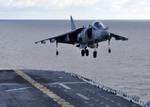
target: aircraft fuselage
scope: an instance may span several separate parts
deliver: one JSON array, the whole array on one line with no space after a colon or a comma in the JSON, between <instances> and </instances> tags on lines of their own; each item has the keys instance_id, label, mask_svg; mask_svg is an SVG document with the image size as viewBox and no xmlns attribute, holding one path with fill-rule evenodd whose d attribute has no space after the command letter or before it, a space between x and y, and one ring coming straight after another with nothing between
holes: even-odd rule
<instances>
[{"instance_id":1,"label":"aircraft fuselage","mask_svg":"<svg viewBox=\"0 0 150 107\"><path fill-rule=\"evenodd\" d=\"M92 48L96 48L96 47L99 41L100 42L108 40L109 36L109 34L106 30L102 29L96 29L93 27L89 27L91 28L86 28L80 33L79 33L78 37L78 41L80 45L80 48L88 48L86 47Z\"/></svg>"}]
</instances>

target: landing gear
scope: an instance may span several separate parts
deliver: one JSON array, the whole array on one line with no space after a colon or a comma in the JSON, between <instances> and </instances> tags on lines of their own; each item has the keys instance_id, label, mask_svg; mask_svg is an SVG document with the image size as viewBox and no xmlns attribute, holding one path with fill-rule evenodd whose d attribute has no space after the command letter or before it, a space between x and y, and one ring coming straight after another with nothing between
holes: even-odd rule
<instances>
[{"instance_id":1,"label":"landing gear","mask_svg":"<svg viewBox=\"0 0 150 107\"><path fill-rule=\"evenodd\" d=\"M89 56L89 50L87 49L82 49L81 52L81 56L86 56L84 55Z\"/></svg>"},{"instance_id":2,"label":"landing gear","mask_svg":"<svg viewBox=\"0 0 150 107\"><path fill-rule=\"evenodd\" d=\"M111 53L111 49L109 47L108 52L109 53Z\"/></svg>"},{"instance_id":3,"label":"landing gear","mask_svg":"<svg viewBox=\"0 0 150 107\"><path fill-rule=\"evenodd\" d=\"M93 58L96 58L97 56L97 51L95 51L97 50L93 51Z\"/></svg>"},{"instance_id":4,"label":"landing gear","mask_svg":"<svg viewBox=\"0 0 150 107\"><path fill-rule=\"evenodd\" d=\"M97 56L97 51L96 50L98 47L99 46L98 43L97 43L95 48L93 52L93 58L96 58Z\"/></svg>"},{"instance_id":5,"label":"landing gear","mask_svg":"<svg viewBox=\"0 0 150 107\"><path fill-rule=\"evenodd\" d=\"M86 56L84 55L89 56L89 50L87 49L82 49L81 52L81 56ZM97 51L95 51L97 50L93 51L93 58L96 58L97 56Z\"/></svg>"},{"instance_id":6,"label":"landing gear","mask_svg":"<svg viewBox=\"0 0 150 107\"><path fill-rule=\"evenodd\" d=\"M85 55L85 51L83 50L81 50L81 55L84 56Z\"/></svg>"},{"instance_id":7,"label":"landing gear","mask_svg":"<svg viewBox=\"0 0 150 107\"><path fill-rule=\"evenodd\" d=\"M59 54L58 49L56 52L57 57Z\"/></svg>"},{"instance_id":8,"label":"landing gear","mask_svg":"<svg viewBox=\"0 0 150 107\"><path fill-rule=\"evenodd\" d=\"M110 42L110 40L108 40L108 53L111 53Z\"/></svg>"},{"instance_id":9,"label":"landing gear","mask_svg":"<svg viewBox=\"0 0 150 107\"><path fill-rule=\"evenodd\" d=\"M89 56L89 50L87 49L85 50L86 56Z\"/></svg>"},{"instance_id":10,"label":"landing gear","mask_svg":"<svg viewBox=\"0 0 150 107\"><path fill-rule=\"evenodd\" d=\"M56 42L56 55L58 56L59 55L58 46L58 42Z\"/></svg>"}]
</instances>

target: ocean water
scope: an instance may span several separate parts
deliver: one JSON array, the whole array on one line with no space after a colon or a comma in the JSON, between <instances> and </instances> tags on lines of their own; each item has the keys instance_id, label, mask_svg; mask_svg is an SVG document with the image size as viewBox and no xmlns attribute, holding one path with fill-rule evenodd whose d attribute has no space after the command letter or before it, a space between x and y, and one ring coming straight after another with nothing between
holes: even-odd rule
<instances>
[{"instance_id":1,"label":"ocean water","mask_svg":"<svg viewBox=\"0 0 150 107\"><path fill-rule=\"evenodd\" d=\"M44 45L35 45L34 42L38 40L43 39L57 35L65 32L70 31L70 25L69 21L61 20L19 20L21 21L13 20L0 20L0 69L38 69L51 70L71 72L76 73L100 83L105 84L106 86L126 92L130 95L136 95L146 102L146 101L150 100L150 21L148 20L143 21L133 20L127 20L129 21L121 20L103 20L104 24L109 27L109 31L129 38L129 41L115 41L113 38L111 42L112 54L108 54L107 50L108 48L108 43L104 42L99 44L98 53L98 57L95 59L92 58L92 54L93 50L90 49L90 57L81 57L79 49L72 45L60 44L59 45L60 56L55 56L56 47L55 49L55 44L48 43ZM85 25L91 24L92 20L88 21L76 21L77 26L80 27L84 24Z\"/></svg>"}]
</instances>

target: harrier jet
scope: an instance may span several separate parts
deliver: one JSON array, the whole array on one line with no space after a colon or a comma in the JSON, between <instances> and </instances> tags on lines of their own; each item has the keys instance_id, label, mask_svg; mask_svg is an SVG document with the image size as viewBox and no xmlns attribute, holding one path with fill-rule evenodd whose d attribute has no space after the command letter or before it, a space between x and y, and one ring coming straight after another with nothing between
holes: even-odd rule
<instances>
[{"instance_id":1,"label":"harrier jet","mask_svg":"<svg viewBox=\"0 0 150 107\"><path fill-rule=\"evenodd\" d=\"M79 48L81 49L81 55L84 56L89 56L89 50L87 49L91 48L94 49L93 54L93 58L96 58L97 56L97 51L96 51L98 47L100 42L107 41L108 41L108 53L111 53L110 44L111 38L115 38L115 40L120 40L124 41L128 40L128 38L112 33L108 31L108 27L105 27L102 22L98 22L98 21L92 23L94 24L87 26L89 27L84 27L76 28L74 21L71 15L70 19L71 23L71 31L54 37L52 37L35 42L36 45L38 43L45 44L47 40L48 41L51 43L56 43L56 49L57 47L56 54L57 55L59 55L58 48L58 43L62 43L74 45Z\"/></svg>"}]
</instances>

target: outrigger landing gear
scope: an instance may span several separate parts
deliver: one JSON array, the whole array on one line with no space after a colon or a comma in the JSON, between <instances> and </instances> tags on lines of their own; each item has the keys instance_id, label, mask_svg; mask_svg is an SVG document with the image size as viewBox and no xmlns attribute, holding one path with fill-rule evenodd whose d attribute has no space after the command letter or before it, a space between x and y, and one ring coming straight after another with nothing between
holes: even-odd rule
<instances>
[{"instance_id":1,"label":"outrigger landing gear","mask_svg":"<svg viewBox=\"0 0 150 107\"><path fill-rule=\"evenodd\" d=\"M58 56L59 55L58 46L58 42L56 42L56 55Z\"/></svg>"},{"instance_id":2,"label":"outrigger landing gear","mask_svg":"<svg viewBox=\"0 0 150 107\"><path fill-rule=\"evenodd\" d=\"M108 53L111 53L110 42L110 40L108 40Z\"/></svg>"}]
</instances>

